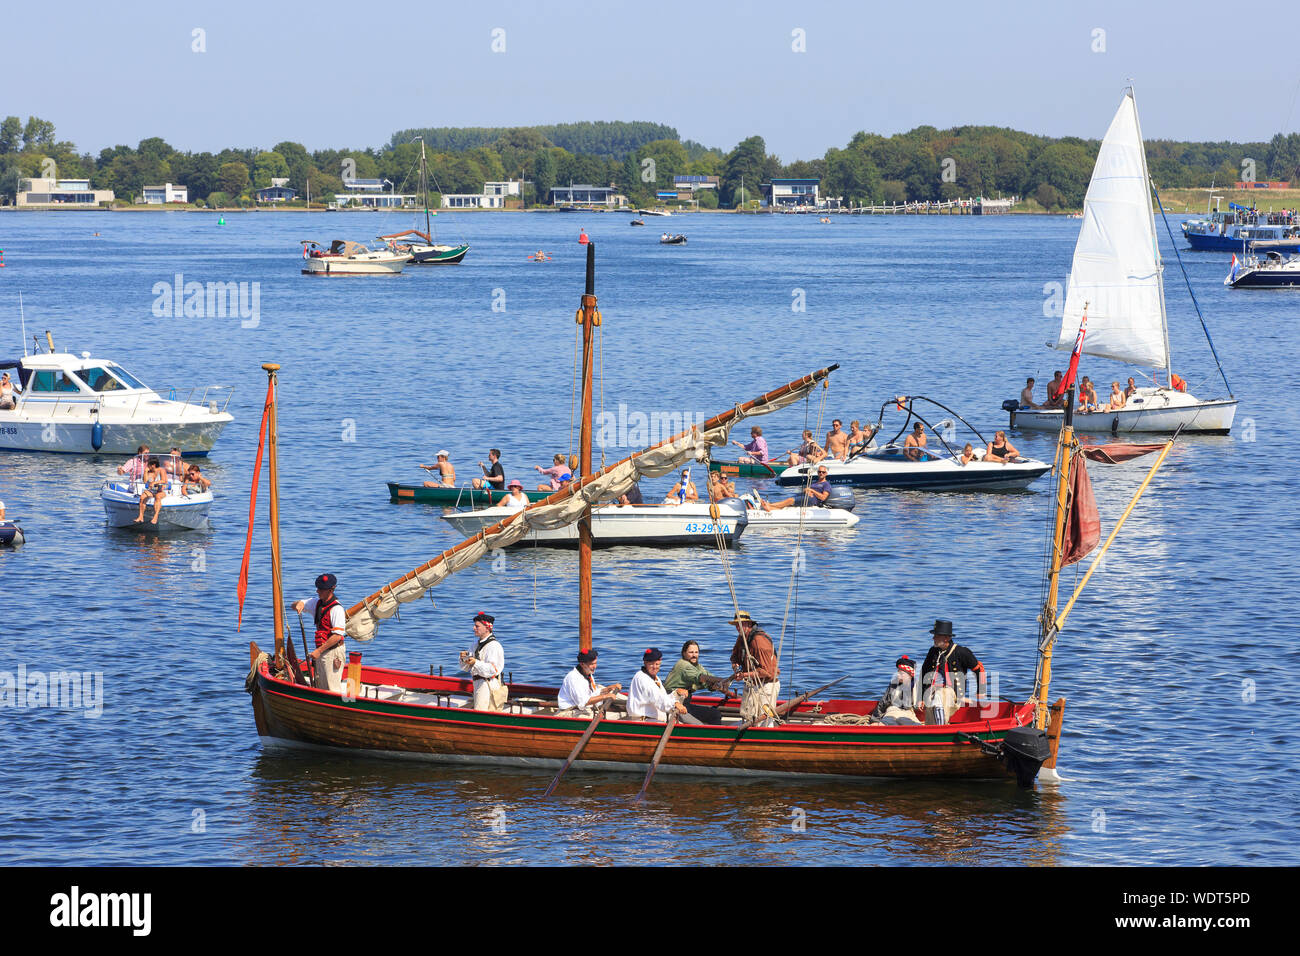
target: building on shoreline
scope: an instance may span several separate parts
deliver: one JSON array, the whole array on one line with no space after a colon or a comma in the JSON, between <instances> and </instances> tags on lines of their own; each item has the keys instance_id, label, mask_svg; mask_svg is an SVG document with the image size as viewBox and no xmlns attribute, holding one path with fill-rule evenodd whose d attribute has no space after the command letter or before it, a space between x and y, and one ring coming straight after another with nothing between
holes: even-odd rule
<instances>
[{"instance_id":1,"label":"building on shoreline","mask_svg":"<svg viewBox=\"0 0 1300 956\"><path fill-rule=\"evenodd\" d=\"M184 186L175 186L169 182L162 185L151 186L147 185L142 187L142 192L139 202L144 204L188 203L188 188Z\"/></svg>"},{"instance_id":2,"label":"building on shoreline","mask_svg":"<svg viewBox=\"0 0 1300 956\"><path fill-rule=\"evenodd\" d=\"M97 208L102 202L112 202L115 198L113 190L92 190L88 179L73 179L57 180L50 178L26 178L20 180L15 205L21 207Z\"/></svg>"},{"instance_id":3,"label":"building on shoreline","mask_svg":"<svg viewBox=\"0 0 1300 956\"><path fill-rule=\"evenodd\" d=\"M555 186L550 191L550 204L558 208L581 206L591 208L595 207L622 208L626 203L626 197L617 193L614 187L602 187L584 184L565 186Z\"/></svg>"},{"instance_id":4,"label":"building on shoreline","mask_svg":"<svg viewBox=\"0 0 1300 956\"><path fill-rule=\"evenodd\" d=\"M347 192L333 195L338 209L355 207L381 209L388 208L416 207L418 197L406 194L397 194L392 191L393 185L389 180L352 178L342 181ZM389 187L389 193L383 191L385 185Z\"/></svg>"},{"instance_id":5,"label":"building on shoreline","mask_svg":"<svg viewBox=\"0 0 1300 956\"><path fill-rule=\"evenodd\" d=\"M522 191L523 181L509 180L502 182L486 182L481 194L442 194L441 203L443 208L487 208L498 209L522 205Z\"/></svg>"},{"instance_id":6,"label":"building on shoreline","mask_svg":"<svg viewBox=\"0 0 1300 956\"><path fill-rule=\"evenodd\" d=\"M819 195L820 178L773 178L770 182L762 183L763 203L770 207L777 208L785 206L806 206L815 207L820 204Z\"/></svg>"},{"instance_id":7,"label":"building on shoreline","mask_svg":"<svg viewBox=\"0 0 1300 956\"><path fill-rule=\"evenodd\" d=\"M297 196L297 191L288 185L288 178L272 178L270 186L256 190L254 194L256 201L260 203L279 203L292 200Z\"/></svg>"}]
</instances>

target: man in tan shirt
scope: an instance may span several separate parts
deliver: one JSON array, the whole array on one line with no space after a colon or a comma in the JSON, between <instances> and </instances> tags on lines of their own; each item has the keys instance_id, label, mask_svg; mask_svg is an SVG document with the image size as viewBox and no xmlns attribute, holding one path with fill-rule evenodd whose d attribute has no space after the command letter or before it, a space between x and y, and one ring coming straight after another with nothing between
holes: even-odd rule
<instances>
[{"instance_id":1,"label":"man in tan shirt","mask_svg":"<svg viewBox=\"0 0 1300 956\"><path fill-rule=\"evenodd\" d=\"M780 687L778 663L770 636L760 628L747 612L739 611L730 623L737 627L738 637L730 658L737 676L745 683L740 708L740 716L744 719L759 718L760 725L769 721L762 720L766 708L775 708Z\"/></svg>"}]
</instances>

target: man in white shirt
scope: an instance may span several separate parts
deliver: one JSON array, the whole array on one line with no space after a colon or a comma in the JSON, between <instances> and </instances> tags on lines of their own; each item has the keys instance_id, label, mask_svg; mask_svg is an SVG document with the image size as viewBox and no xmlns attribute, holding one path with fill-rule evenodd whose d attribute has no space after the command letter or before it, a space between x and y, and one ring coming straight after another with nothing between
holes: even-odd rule
<instances>
[{"instance_id":1,"label":"man in white shirt","mask_svg":"<svg viewBox=\"0 0 1300 956\"><path fill-rule=\"evenodd\" d=\"M494 616L480 612L473 618L473 629L476 644L468 651L461 651L461 667L470 674L473 685L473 694L469 706L476 710L498 711L504 704L508 692L502 681L504 662L504 652L501 644L494 634Z\"/></svg>"},{"instance_id":2,"label":"man in white shirt","mask_svg":"<svg viewBox=\"0 0 1300 956\"><path fill-rule=\"evenodd\" d=\"M672 693L666 690L658 676L662 663L662 652L652 646L644 651L642 668L634 675L629 691L627 710L629 718L635 719L640 718L657 721L666 721L671 713L676 713L679 723L700 724L699 720L689 713L683 701L686 694L684 688Z\"/></svg>"},{"instance_id":3,"label":"man in white shirt","mask_svg":"<svg viewBox=\"0 0 1300 956\"><path fill-rule=\"evenodd\" d=\"M577 666L567 674L558 694L559 716L591 716L593 707L604 701L613 699L621 688L620 683L602 687L595 681L594 672L597 662L597 652L594 648L588 651L580 651L577 656Z\"/></svg>"},{"instance_id":4,"label":"man in white shirt","mask_svg":"<svg viewBox=\"0 0 1300 956\"><path fill-rule=\"evenodd\" d=\"M315 627L315 649L310 652L308 659L313 662L315 678L314 687L336 693L342 688L343 664L346 658L345 639L346 614L341 604L336 600L334 592L337 582L335 575L326 573L319 575L315 581L317 597L309 600L298 600L293 606L298 613L306 611L312 615Z\"/></svg>"}]
</instances>

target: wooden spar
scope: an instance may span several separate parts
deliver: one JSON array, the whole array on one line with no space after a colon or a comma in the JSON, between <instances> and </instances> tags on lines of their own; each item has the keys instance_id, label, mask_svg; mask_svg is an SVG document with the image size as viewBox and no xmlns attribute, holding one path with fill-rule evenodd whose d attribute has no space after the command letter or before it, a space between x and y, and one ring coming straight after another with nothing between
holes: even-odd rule
<instances>
[{"instance_id":1,"label":"wooden spar","mask_svg":"<svg viewBox=\"0 0 1300 956\"><path fill-rule=\"evenodd\" d=\"M585 292L578 318L582 325L583 341L582 374L582 400L579 453L581 478L585 480L591 473L592 466L591 443L592 437L593 329L597 321L595 286L595 242L589 242L587 247ZM592 645L592 609L591 576L592 548L591 510L589 505L584 511L578 523L579 557L579 651L589 651Z\"/></svg>"},{"instance_id":2,"label":"wooden spar","mask_svg":"<svg viewBox=\"0 0 1300 956\"><path fill-rule=\"evenodd\" d=\"M644 796L650 784L677 721L678 715L675 711L669 714L664 731L656 747L648 770L642 786L635 798L633 803L639 803Z\"/></svg>"},{"instance_id":3,"label":"wooden spar","mask_svg":"<svg viewBox=\"0 0 1300 956\"><path fill-rule=\"evenodd\" d=\"M809 374L713 417L699 427L702 432L726 425L756 409L782 398L790 393L822 380L840 367L837 363ZM411 581L446 559L471 546L483 536L500 530L528 509L522 509L426 562L350 607L347 611L348 618L365 609L368 604L380 600L386 591ZM582 476L568 487L529 507L562 502L576 494L592 479L600 477L649 451L674 442L691 433L692 429L679 433L602 469L593 476Z\"/></svg>"},{"instance_id":4,"label":"wooden spar","mask_svg":"<svg viewBox=\"0 0 1300 956\"><path fill-rule=\"evenodd\" d=\"M1065 698L1059 698L1051 707L1049 711L1049 720L1047 728L1050 756L1043 764L1043 768L1055 769L1058 756Z\"/></svg>"},{"instance_id":5,"label":"wooden spar","mask_svg":"<svg viewBox=\"0 0 1300 956\"><path fill-rule=\"evenodd\" d=\"M1047 594L1039 620L1040 626L1039 647L1035 683L1037 690L1035 710L1035 725L1040 729L1046 729L1048 716L1047 699L1050 687L1052 655L1055 631L1057 626L1056 611L1070 483L1069 479L1072 460L1073 433L1072 429L1074 390L1070 387L1066 391L1062 427L1059 435L1057 455L1060 465L1057 475L1057 506L1052 541Z\"/></svg>"},{"instance_id":6,"label":"wooden spar","mask_svg":"<svg viewBox=\"0 0 1300 956\"><path fill-rule=\"evenodd\" d=\"M1124 512L1115 525L1103 546L1099 549L1087 571L1065 607L1055 620L1055 630L1059 631L1064 625L1065 621L1081 592L1088 582L1140 498L1173 446L1175 440L1171 438L1165 445L1155 462L1133 496Z\"/></svg>"},{"instance_id":7,"label":"wooden spar","mask_svg":"<svg viewBox=\"0 0 1300 956\"><path fill-rule=\"evenodd\" d=\"M268 458L269 480L268 486L273 598L275 609L274 636L276 660L283 660L286 631L283 590L281 572L281 559L279 529L277 425L278 388L277 375L280 365L265 362L262 366L268 375L271 394L268 433Z\"/></svg>"},{"instance_id":8,"label":"wooden spar","mask_svg":"<svg viewBox=\"0 0 1300 956\"><path fill-rule=\"evenodd\" d=\"M596 706L594 714L583 734L560 768L550 785L544 793L543 797L549 797L553 792L559 783L561 778L577 758L591 738L604 715L608 701L603 701Z\"/></svg>"}]
</instances>

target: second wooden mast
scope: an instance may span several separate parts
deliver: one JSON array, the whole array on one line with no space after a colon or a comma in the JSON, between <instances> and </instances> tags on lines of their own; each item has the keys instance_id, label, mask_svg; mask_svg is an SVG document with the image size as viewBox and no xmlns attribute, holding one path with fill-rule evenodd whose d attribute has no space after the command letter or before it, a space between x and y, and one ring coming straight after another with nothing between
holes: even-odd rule
<instances>
[{"instance_id":1,"label":"second wooden mast","mask_svg":"<svg viewBox=\"0 0 1300 956\"><path fill-rule=\"evenodd\" d=\"M592 435L594 330L600 323L595 292L595 242L587 242L585 293L575 318L582 328L583 337L580 436L580 476L584 479L592 474ZM588 505L578 523L579 559L579 651L590 651L592 644L592 608L591 575L592 548L591 510Z\"/></svg>"}]
</instances>

